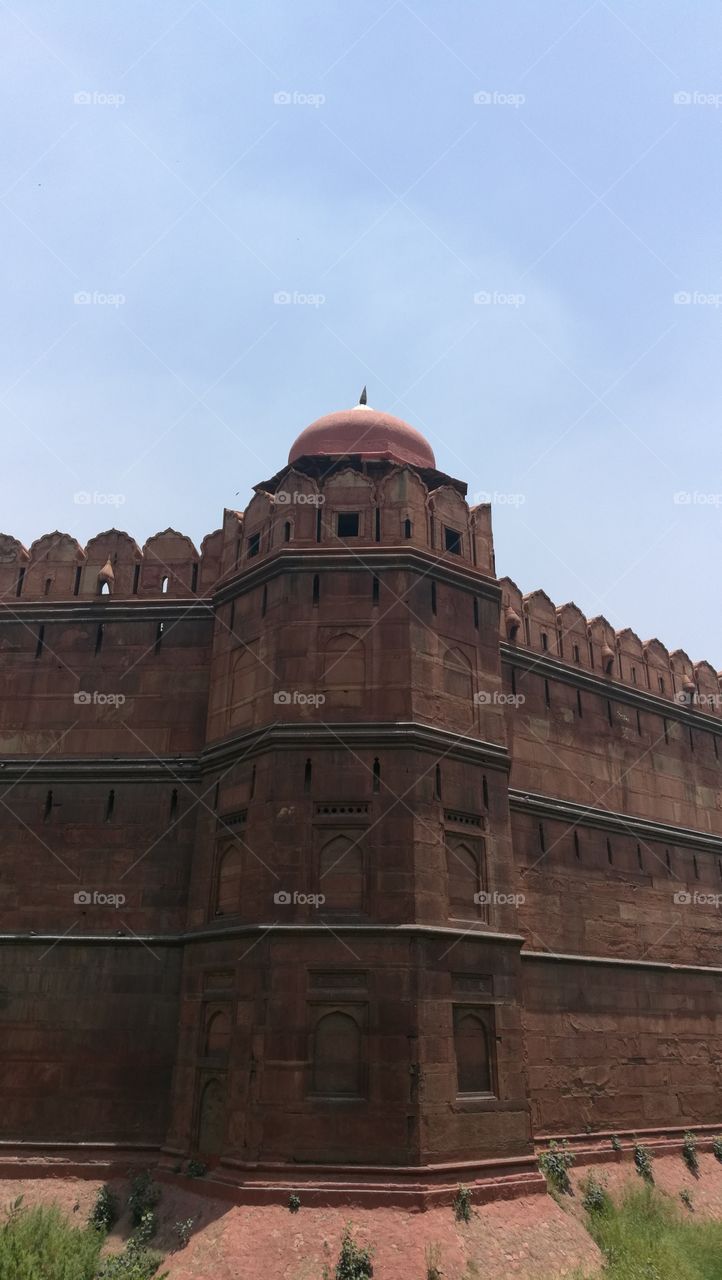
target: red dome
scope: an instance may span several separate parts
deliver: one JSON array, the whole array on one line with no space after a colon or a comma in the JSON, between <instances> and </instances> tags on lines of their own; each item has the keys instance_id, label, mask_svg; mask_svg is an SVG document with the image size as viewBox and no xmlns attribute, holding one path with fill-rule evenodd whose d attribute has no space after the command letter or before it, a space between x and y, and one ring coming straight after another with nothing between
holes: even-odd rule
<instances>
[{"instance_id":1,"label":"red dome","mask_svg":"<svg viewBox=\"0 0 722 1280\"><path fill-rule=\"evenodd\" d=\"M321 417L302 432L291 448L288 460L290 464L305 456L336 456L359 455L365 459L386 459L418 467L435 469L436 463L432 448L420 433L402 420L359 403L352 409L335 412Z\"/></svg>"}]
</instances>

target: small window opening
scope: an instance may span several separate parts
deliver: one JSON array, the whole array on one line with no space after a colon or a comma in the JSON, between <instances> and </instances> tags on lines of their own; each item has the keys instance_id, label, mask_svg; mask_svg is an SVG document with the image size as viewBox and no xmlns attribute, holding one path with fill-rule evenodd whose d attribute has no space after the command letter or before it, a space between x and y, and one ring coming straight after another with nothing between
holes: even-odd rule
<instances>
[{"instance_id":1,"label":"small window opening","mask_svg":"<svg viewBox=\"0 0 722 1280\"><path fill-rule=\"evenodd\" d=\"M539 823L538 828L539 846L542 854L546 853L545 834L544 827L543 823Z\"/></svg>"},{"instance_id":2,"label":"small window opening","mask_svg":"<svg viewBox=\"0 0 722 1280\"><path fill-rule=\"evenodd\" d=\"M551 707L550 690L549 682L546 678L544 681L544 689L545 705L548 710Z\"/></svg>"},{"instance_id":3,"label":"small window opening","mask_svg":"<svg viewBox=\"0 0 722 1280\"><path fill-rule=\"evenodd\" d=\"M713 734L712 736L715 759L719 760L719 756L717 736Z\"/></svg>"},{"instance_id":4,"label":"small window opening","mask_svg":"<svg viewBox=\"0 0 722 1280\"><path fill-rule=\"evenodd\" d=\"M658 676L658 684L660 692L664 692L665 690L664 678L662 676Z\"/></svg>"},{"instance_id":5,"label":"small window opening","mask_svg":"<svg viewBox=\"0 0 722 1280\"><path fill-rule=\"evenodd\" d=\"M580 845L578 833L575 829L573 834L575 858L579 861L581 858Z\"/></svg>"},{"instance_id":6,"label":"small window opening","mask_svg":"<svg viewBox=\"0 0 722 1280\"><path fill-rule=\"evenodd\" d=\"M541 632L541 640L543 652L548 650L548 636L546 632Z\"/></svg>"},{"instance_id":7,"label":"small window opening","mask_svg":"<svg viewBox=\"0 0 722 1280\"><path fill-rule=\"evenodd\" d=\"M265 616L267 609L267 599L268 597L267 586L268 585L264 584L262 593L261 612L261 616Z\"/></svg>"},{"instance_id":8,"label":"small window opening","mask_svg":"<svg viewBox=\"0 0 722 1280\"><path fill-rule=\"evenodd\" d=\"M322 521L321 508L319 505L316 512L316 539L317 543L320 543L322 539Z\"/></svg>"},{"instance_id":9,"label":"small window opening","mask_svg":"<svg viewBox=\"0 0 722 1280\"><path fill-rule=\"evenodd\" d=\"M159 620L157 628L154 649L155 654L160 653L165 624Z\"/></svg>"},{"instance_id":10,"label":"small window opening","mask_svg":"<svg viewBox=\"0 0 722 1280\"><path fill-rule=\"evenodd\" d=\"M108 794L105 811L105 816L104 821L109 822L112 820L115 806L115 792L112 788Z\"/></svg>"},{"instance_id":11,"label":"small window opening","mask_svg":"<svg viewBox=\"0 0 722 1280\"><path fill-rule=\"evenodd\" d=\"M665 849L665 857L666 867L669 874L671 874L672 867L671 866L671 859L669 849Z\"/></svg>"},{"instance_id":12,"label":"small window opening","mask_svg":"<svg viewBox=\"0 0 722 1280\"><path fill-rule=\"evenodd\" d=\"M669 746L669 739L668 726L666 718L663 718L663 728L665 744Z\"/></svg>"},{"instance_id":13,"label":"small window opening","mask_svg":"<svg viewBox=\"0 0 722 1280\"><path fill-rule=\"evenodd\" d=\"M636 718L637 732L640 737L642 733L641 715L639 710L637 708L636 713Z\"/></svg>"},{"instance_id":14,"label":"small window opening","mask_svg":"<svg viewBox=\"0 0 722 1280\"><path fill-rule=\"evenodd\" d=\"M432 612L435 616L437 612L437 594L436 583L432 581L431 584L431 606Z\"/></svg>"},{"instance_id":15,"label":"small window opening","mask_svg":"<svg viewBox=\"0 0 722 1280\"><path fill-rule=\"evenodd\" d=\"M640 870L644 870L642 851L640 843L637 843L636 848L638 866Z\"/></svg>"},{"instance_id":16,"label":"small window opening","mask_svg":"<svg viewBox=\"0 0 722 1280\"><path fill-rule=\"evenodd\" d=\"M511 669L511 683L512 695L516 696L517 687L516 676L516 671L513 666Z\"/></svg>"},{"instance_id":17,"label":"small window opening","mask_svg":"<svg viewBox=\"0 0 722 1280\"><path fill-rule=\"evenodd\" d=\"M192 566L191 583L191 591L195 593L197 589L198 577L198 563L194 562Z\"/></svg>"},{"instance_id":18,"label":"small window opening","mask_svg":"<svg viewBox=\"0 0 722 1280\"><path fill-rule=\"evenodd\" d=\"M96 631L95 650L96 655L100 653L102 647L104 635L104 623L99 623Z\"/></svg>"},{"instance_id":19,"label":"small window opening","mask_svg":"<svg viewBox=\"0 0 722 1280\"><path fill-rule=\"evenodd\" d=\"M22 593L24 580L26 571L24 568L21 568L18 573L17 583L16 588L16 597L20 597Z\"/></svg>"},{"instance_id":20,"label":"small window opening","mask_svg":"<svg viewBox=\"0 0 722 1280\"><path fill-rule=\"evenodd\" d=\"M260 550L260 531L249 536L248 541L248 548L247 552L248 558L252 558L258 555Z\"/></svg>"},{"instance_id":21,"label":"small window opening","mask_svg":"<svg viewBox=\"0 0 722 1280\"><path fill-rule=\"evenodd\" d=\"M161 594L168 594L169 584L169 575L164 575L161 581Z\"/></svg>"},{"instance_id":22,"label":"small window opening","mask_svg":"<svg viewBox=\"0 0 722 1280\"><path fill-rule=\"evenodd\" d=\"M406 539L410 539L412 535L412 523L410 519L406 518L404 522L404 536Z\"/></svg>"},{"instance_id":23,"label":"small window opening","mask_svg":"<svg viewBox=\"0 0 722 1280\"><path fill-rule=\"evenodd\" d=\"M53 794L52 790L49 790L46 795L43 816L43 822L49 822L52 812L53 804Z\"/></svg>"},{"instance_id":24,"label":"small window opening","mask_svg":"<svg viewBox=\"0 0 722 1280\"><path fill-rule=\"evenodd\" d=\"M613 864L613 854L611 842L608 837L606 843L608 863L611 865Z\"/></svg>"},{"instance_id":25,"label":"small window opening","mask_svg":"<svg viewBox=\"0 0 722 1280\"><path fill-rule=\"evenodd\" d=\"M694 874L696 879L699 879L699 868L696 854L693 854L693 858Z\"/></svg>"},{"instance_id":26,"label":"small window opening","mask_svg":"<svg viewBox=\"0 0 722 1280\"><path fill-rule=\"evenodd\" d=\"M574 662L578 664L580 663L580 652L578 644L573 644L573 654Z\"/></svg>"},{"instance_id":27,"label":"small window opening","mask_svg":"<svg viewBox=\"0 0 722 1280\"><path fill-rule=\"evenodd\" d=\"M594 660L594 656L593 645L591 641L589 643L589 652L590 666L593 670L595 665Z\"/></svg>"},{"instance_id":28,"label":"small window opening","mask_svg":"<svg viewBox=\"0 0 722 1280\"><path fill-rule=\"evenodd\" d=\"M286 543L290 542L291 534L291 525L289 521L284 522L284 542Z\"/></svg>"},{"instance_id":29,"label":"small window opening","mask_svg":"<svg viewBox=\"0 0 722 1280\"><path fill-rule=\"evenodd\" d=\"M379 602L379 589L380 591L379 581L378 577L374 576L372 582L372 603L376 606Z\"/></svg>"},{"instance_id":30,"label":"small window opening","mask_svg":"<svg viewBox=\"0 0 722 1280\"><path fill-rule=\"evenodd\" d=\"M695 748L694 743L693 731L690 726L688 730L689 740L689 744L691 752L694 752Z\"/></svg>"},{"instance_id":31,"label":"small window opening","mask_svg":"<svg viewBox=\"0 0 722 1280\"><path fill-rule=\"evenodd\" d=\"M613 727L614 722L613 718L613 714L611 701L607 698L607 716L610 727Z\"/></svg>"},{"instance_id":32,"label":"small window opening","mask_svg":"<svg viewBox=\"0 0 722 1280\"><path fill-rule=\"evenodd\" d=\"M473 617L474 625L475 629L479 630L479 607L478 600L475 596L473 599Z\"/></svg>"},{"instance_id":33,"label":"small window opening","mask_svg":"<svg viewBox=\"0 0 722 1280\"><path fill-rule=\"evenodd\" d=\"M80 589L82 573L82 569L79 565L75 570L75 575L73 592L74 596L78 596Z\"/></svg>"},{"instance_id":34,"label":"small window opening","mask_svg":"<svg viewBox=\"0 0 722 1280\"><path fill-rule=\"evenodd\" d=\"M631 669L631 673L632 683L636 685L637 683L637 676L636 667L632 666Z\"/></svg>"},{"instance_id":35,"label":"small window opening","mask_svg":"<svg viewBox=\"0 0 722 1280\"><path fill-rule=\"evenodd\" d=\"M377 507L375 513L375 538L376 542L381 542L381 517L380 508Z\"/></svg>"},{"instance_id":36,"label":"small window opening","mask_svg":"<svg viewBox=\"0 0 722 1280\"><path fill-rule=\"evenodd\" d=\"M213 808L215 812L218 810L220 790L220 783L216 782L214 790Z\"/></svg>"},{"instance_id":37,"label":"small window opening","mask_svg":"<svg viewBox=\"0 0 722 1280\"><path fill-rule=\"evenodd\" d=\"M487 811L489 807L489 798L488 785L486 775L482 775L482 794L483 806Z\"/></svg>"},{"instance_id":38,"label":"small window opening","mask_svg":"<svg viewBox=\"0 0 722 1280\"><path fill-rule=\"evenodd\" d=\"M308 794L311 790L312 780L312 763L310 758L307 758L305 763L304 774L304 792Z\"/></svg>"},{"instance_id":39,"label":"small window opening","mask_svg":"<svg viewBox=\"0 0 722 1280\"><path fill-rule=\"evenodd\" d=\"M100 589L99 594L102 596L111 596L110 584L106 581L102 581L100 585Z\"/></svg>"},{"instance_id":40,"label":"small window opening","mask_svg":"<svg viewBox=\"0 0 722 1280\"><path fill-rule=\"evenodd\" d=\"M141 564L137 563L134 568L133 583L132 590L132 594L136 595L138 594L140 573L140 565Z\"/></svg>"},{"instance_id":41,"label":"small window opening","mask_svg":"<svg viewBox=\"0 0 722 1280\"><path fill-rule=\"evenodd\" d=\"M250 786L249 790L250 798L253 799L255 794L256 780L256 765L254 761L251 769Z\"/></svg>"},{"instance_id":42,"label":"small window opening","mask_svg":"<svg viewBox=\"0 0 722 1280\"><path fill-rule=\"evenodd\" d=\"M178 791L174 788L171 793L169 809L169 816L172 820L176 816L178 809Z\"/></svg>"},{"instance_id":43,"label":"small window opening","mask_svg":"<svg viewBox=\"0 0 722 1280\"><path fill-rule=\"evenodd\" d=\"M376 793L380 792L381 770L379 758L375 758L373 764L373 792Z\"/></svg>"},{"instance_id":44,"label":"small window opening","mask_svg":"<svg viewBox=\"0 0 722 1280\"><path fill-rule=\"evenodd\" d=\"M339 538L344 538L357 537L359 532L359 513L355 512L339 512L337 515L337 534Z\"/></svg>"},{"instance_id":45,"label":"small window opening","mask_svg":"<svg viewBox=\"0 0 722 1280\"><path fill-rule=\"evenodd\" d=\"M577 690L576 695L577 706L577 710L579 718L583 718L583 707L581 695L581 691Z\"/></svg>"},{"instance_id":46,"label":"small window opening","mask_svg":"<svg viewBox=\"0 0 722 1280\"><path fill-rule=\"evenodd\" d=\"M319 604L320 586L320 578L318 574L315 574L313 578L312 591L312 602L315 607Z\"/></svg>"},{"instance_id":47,"label":"small window opening","mask_svg":"<svg viewBox=\"0 0 722 1280\"><path fill-rule=\"evenodd\" d=\"M49 577L45 579L44 590L44 595L49 596L52 585L52 579L53 578Z\"/></svg>"},{"instance_id":48,"label":"small window opening","mask_svg":"<svg viewBox=\"0 0 722 1280\"><path fill-rule=\"evenodd\" d=\"M445 550L453 554L460 555L462 548L462 542L461 533L445 526L444 530L445 544Z\"/></svg>"},{"instance_id":49,"label":"small window opening","mask_svg":"<svg viewBox=\"0 0 722 1280\"><path fill-rule=\"evenodd\" d=\"M442 795L441 770L439 765L437 764L435 768L435 799L441 799Z\"/></svg>"},{"instance_id":50,"label":"small window opening","mask_svg":"<svg viewBox=\"0 0 722 1280\"><path fill-rule=\"evenodd\" d=\"M44 640L45 628L43 624L41 624L38 629L35 656L36 659L40 657L43 651L44 645Z\"/></svg>"}]
</instances>

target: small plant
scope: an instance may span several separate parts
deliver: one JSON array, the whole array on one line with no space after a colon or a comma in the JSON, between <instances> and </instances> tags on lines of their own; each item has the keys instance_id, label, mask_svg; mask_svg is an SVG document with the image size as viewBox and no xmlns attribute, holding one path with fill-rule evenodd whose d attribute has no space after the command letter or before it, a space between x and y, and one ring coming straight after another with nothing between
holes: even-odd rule
<instances>
[{"instance_id":1,"label":"small plant","mask_svg":"<svg viewBox=\"0 0 722 1280\"><path fill-rule=\"evenodd\" d=\"M142 1170L133 1180L128 1201L133 1227L139 1227L146 1211L152 1211L160 1199L161 1191L159 1186L153 1182L149 1170Z\"/></svg>"},{"instance_id":2,"label":"small plant","mask_svg":"<svg viewBox=\"0 0 722 1280\"><path fill-rule=\"evenodd\" d=\"M443 1273L440 1266L441 1258L441 1246L435 1243L427 1245L425 1251L426 1273L426 1280L442 1280Z\"/></svg>"},{"instance_id":3,"label":"small plant","mask_svg":"<svg viewBox=\"0 0 722 1280\"><path fill-rule=\"evenodd\" d=\"M612 1135L610 1140L612 1149L616 1152L622 1151L622 1144L617 1134Z\"/></svg>"},{"instance_id":4,"label":"small plant","mask_svg":"<svg viewBox=\"0 0 722 1280\"><path fill-rule=\"evenodd\" d=\"M145 1209L131 1239L138 1247L144 1247L155 1234L157 1227L157 1221L155 1213L152 1209Z\"/></svg>"},{"instance_id":5,"label":"small plant","mask_svg":"<svg viewBox=\"0 0 722 1280\"><path fill-rule=\"evenodd\" d=\"M297 1193L293 1192L289 1197L288 1207L290 1212L294 1214L300 1210L301 1204L301 1200Z\"/></svg>"},{"instance_id":6,"label":"small plant","mask_svg":"<svg viewBox=\"0 0 722 1280\"><path fill-rule=\"evenodd\" d=\"M106 1183L98 1191L95 1202L88 1219L89 1225L107 1234L117 1222L119 1215L118 1199Z\"/></svg>"},{"instance_id":7,"label":"small plant","mask_svg":"<svg viewBox=\"0 0 722 1280\"><path fill-rule=\"evenodd\" d=\"M174 1225L173 1230L178 1242L177 1249L182 1249L186 1247L190 1240L195 1219L191 1218L181 1221L177 1221Z\"/></svg>"},{"instance_id":8,"label":"small plant","mask_svg":"<svg viewBox=\"0 0 722 1280\"><path fill-rule=\"evenodd\" d=\"M649 1183L653 1183L652 1160L650 1153L642 1144L636 1142L634 1146L634 1161L635 1167L638 1173L643 1179Z\"/></svg>"},{"instance_id":9,"label":"small plant","mask_svg":"<svg viewBox=\"0 0 722 1280\"><path fill-rule=\"evenodd\" d=\"M561 1144L551 1141L548 1151L541 1153L538 1163L540 1170L556 1190L565 1194L572 1194L572 1188L568 1172L574 1162L574 1156L565 1140Z\"/></svg>"},{"instance_id":10,"label":"small plant","mask_svg":"<svg viewBox=\"0 0 722 1280\"><path fill-rule=\"evenodd\" d=\"M463 1185L459 1185L457 1193L452 1203L456 1221L470 1222L472 1214L472 1199L470 1190Z\"/></svg>"},{"instance_id":11,"label":"small plant","mask_svg":"<svg viewBox=\"0 0 722 1280\"><path fill-rule=\"evenodd\" d=\"M699 1170L699 1163L696 1151L697 1143L696 1135L689 1130L684 1134L682 1150L682 1157L689 1170L693 1175L698 1176Z\"/></svg>"},{"instance_id":12,"label":"small plant","mask_svg":"<svg viewBox=\"0 0 722 1280\"><path fill-rule=\"evenodd\" d=\"M366 1280L373 1276L373 1269L371 1252L370 1248L358 1245L354 1241L351 1234L350 1227L347 1226L343 1235L340 1253L335 1272L335 1280Z\"/></svg>"},{"instance_id":13,"label":"small plant","mask_svg":"<svg viewBox=\"0 0 722 1280\"><path fill-rule=\"evenodd\" d=\"M191 1159L188 1163L186 1171L187 1176L191 1178L203 1178L207 1172L207 1165L199 1160Z\"/></svg>"},{"instance_id":14,"label":"small plant","mask_svg":"<svg viewBox=\"0 0 722 1280\"><path fill-rule=\"evenodd\" d=\"M582 1185L583 1193L582 1205L588 1213L593 1214L606 1212L610 1205L609 1196L604 1186L591 1173Z\"/></svg>"},{"instance_id":15,"label":"small plant","mask_svg":"<svg viewBox=\"0 0 722 1280\"><path fill-rule=\"evenodd\" d=\"M712 1150L715 1157L718 1161L722 1162L722 1137L718 1137L713 1138L712 1146Z\"/></svg>"},{"instance_id":16,"label":"small plant","mask_svg":"<svg viewBox=\"0 0 722 1280\"><path fill-rule=\"evenodd\" d=\"M687 1189L683 1189L680 1193L680 1198L690 1212L694 1212L693 1200L690 1191Z\"/></svg>"}]
</instances>

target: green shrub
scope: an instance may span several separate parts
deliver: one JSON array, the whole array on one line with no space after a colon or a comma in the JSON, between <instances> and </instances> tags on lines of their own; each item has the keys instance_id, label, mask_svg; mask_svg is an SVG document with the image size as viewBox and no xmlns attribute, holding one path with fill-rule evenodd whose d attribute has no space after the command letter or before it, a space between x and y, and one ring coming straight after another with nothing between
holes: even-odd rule
<instances>
[{"instance_id":1,"label":"green shrub","mask_svg":"<svg viewBox=\"0 0 722 1280\"><path fill-rule=\"evenodd\" d=\"M193 1178L203 1178L207 1172L207 1165L199 1160L191 1159L188 1163L186 1171L188 1177Z\"/></svg>"},{"instance_id":2,"label":"green shrub","mask_svg":"<svg viewBox=\"0 0 722 1280\"><path fill-rule=\"evenodd\" d=\"M605 1257L604 1280L719 1280L722 1254L722 1221L703 1220L692 1213L681 1213L679 1201L662 1195L651 1186L636 1184L635 1189L628 1189L620 1204L610 1206L609 1213L590 1215L587 1221L588 1229Z\"/></svg>"},{"instance_id":3,"label":"green shrub","mask_svg":"<svg viewBox=\"0 0 722 1280\"><path fill-rule=\"evenodd\" d=\"M301 1204L301 1200L297 1193L291 1193L289 1197L288 1207L290 1212L295 1214L300 1210Z\"/></svg>"},{"instance_id":4,"label":"green shrub","mask_svg":"<svg viewBox=\"0 0 722 1280\"><path fill-rule=\"evenodd\" d=\"M610 1140L612 1148L616 1153L622 1150L622 1144L617 1134L612 1135Z\"/></svg>"},{"instance_id":5,"label":"green shrub","mask_svg":"<svg viewBox=\"0 0 722 1280\"><path fill-rule=\"evenodd\" d=\"M470 1190L466 1186L459 1185L457 1193L452 1203L454 1211L454 1215L457 1221L470 1222L472 1214L472 1199Z\"/></svg>"},{"instance_id":6,"label":"green shrub","mask_svg":"<svg viewBox=\"0 0 722 1280\"><path fill-rule=\"evenodd\" d=\"M635 1167L639 1175L650 1184L654 1181L652 1169L652 1160L650 1152L644 1146L639 1143L635 1143L634 1148L634 1161Z\"/></svg>"},{"instance_id":7,"label":"green shrub","mask_svg":"<svg viewBox=\"0 0 722 1280\"><path fill-rule=\"evenodd\" d=\"M685 1188L680 1193L680 1199L691 1212L693 1212L693 1203L691 1194L689 1190Z\"/></svg>"},{"instance_id":8,"label":"green shrub","mask_svg":"<svg viewBox=\"0 0 722 1280\"><path fill-rule=\"evenodd\" d=\"M574 1156L565 1140L560 1145L552 1140L547 1151L540 1154L538 1162L539 1167L549 1183L558 1191L565 1194L572 1194L572 1186L567 1172L574 1162Z\"/></svg>"},{"instance_id":9,"label":"green shrub","mask_svg":"<svg viewBox=\"0 0 722 1280\"><path fill-rule=\"evenodd\" d=\"M152 1209L146 1209L143 1213L139 1222L131 1238L130 1242L138 1247L144 1247L148 1243L155 1233L157 1228L157 1221L155 1213Z\"/></svg>"},{"instance_id":10,"label":"green shrub","mask_svg":"<svg viewBox=\"0 0 722 1280\"><path fill-rule=\"evenodd\" d=\"M153 1277L157 1280L164 1280L168 1273L158 1276L157 1272L162 1260L162 1254L140 1247L134 1248L131 1241L122 1253L106 1257L97 1275L97 1280L149 1280Z\"/></svg>"},{"instance_id":11,"label":"green shrub","mask_svg":"<svg viewBox=\"0 0 722 1280\"><path fill-rule=\"evenodd\" d=\"M688 1131L684 1134L682 1150L682 1156L684 1161L691 1173L698 1176L699 1168L699 1161L696 1153L697 1139L694 1133Z\"/></svg>"},{"instance_id":12,"label":"green shrub","mask_svg":"<svg viewBox=\"0 0 722 1280\"><path fill-rule=\"evenodd\" d=\"M596 1179L593 1174L589 1174L582 1184L583 1197L582 1202L584 1208L589 1214L607 1212L610 1206L610 1200L604 1185Z\"/></svg>"},{"instance_id":13,"label":"green shrub","mask_svg":"<svg viewBox=\"0 0 722 1280\"><path fill-rule=\"evenodd\" d=\"M132 1225L137 1228L141 1223L144 1216L148 1211L152 1211L159 1200L161 1195L161 1188L153 1181L149 1170L142 1170L132 1181L128 1204L130 1209Z\"/></svg>"},{"instance_id":14,"label":"green shrub","mask_svg":"<svg viewBox=\"0 0 722 1280\"><path fill-rule=\"evenodd\" d=\"M178 1248L181 1249L186 1247L191 1237L194 1221L193 1217L185 1220L176 1222L173 1229L178 1241Z\"/></svg>"},{"instance_id":15,"label":"green shrub","mask_svg":"<svg viewBox=\"0 0 722 1280\"><path fill-rule=\"evenodd\" d=\"M351 1235L349 1226L344 1231L339 1258L335 1271L335 1280L367 1280L374 1275L371 1254L371 1250L367 1247L357 1245Z\"/></svg>"},{"instance_id":16,"label":"green shrub","mask_svg":"<svg viewBox=\"0 0 722 1280\"><path fill-rule=\"evenodd\" d=\"M106 1183L98 1191L95 1202L88 1219L90 1225L106 1233L110 1231L117 1221L119 1216L118 1199Z\"/></svg>"},{"instance_id":17,"label":"green shrub","mask_svg":"<svg viewBox=\"0 0 722 1280\"><path fill-rule=\"evenodd\" d=\"M91 1226L75 1227L68 1221L56 1206L40 1206L24 1209L21 1197L10 1207L0 1231L0 1280L95 1280L99 1255L103 1240L103 1235Z\"/></svg>"},{"instance_id":18,"label":"green shrub","mask_svg":"<svg viewBox=\"0 0 722 1280\"><path fill-rule=\"evenodd\" d=\"M713 1138L712 1149L714 1155L717 1160L722 1162L722 1137L717 1137Z\"/></svg>"}]
</instances>

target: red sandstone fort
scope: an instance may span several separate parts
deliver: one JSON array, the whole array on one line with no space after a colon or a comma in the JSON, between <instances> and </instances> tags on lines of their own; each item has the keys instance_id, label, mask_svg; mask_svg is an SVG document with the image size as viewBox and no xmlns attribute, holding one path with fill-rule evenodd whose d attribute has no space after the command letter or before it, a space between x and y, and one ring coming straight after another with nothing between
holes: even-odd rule
<instances>
[{"instance_id":1,"label":"red sandstone fort","mask_svg":"<svg viewBox=\"0 0 722 1280\"><path fill-rule=\"evenodd\" d=\"M139 545L117 529L97 535L83 548L68 534L48 533L26 550L13 536L0 537L0 826L0 1045L4 1151L150 1153L170 1162L198 1156L230 1183L289 1178L368 1187L534 1179L534 1140L555 1135L698 1131L721 1120L722 1022L719 905L722 888L722 699L715 669L565 605L496 577L489 505L467 506L465 484L438 471L430 445L407 424L363 405L322 418L300 434L286 464L197 548L170 528Z\"/></svg>"}]
</instances>

